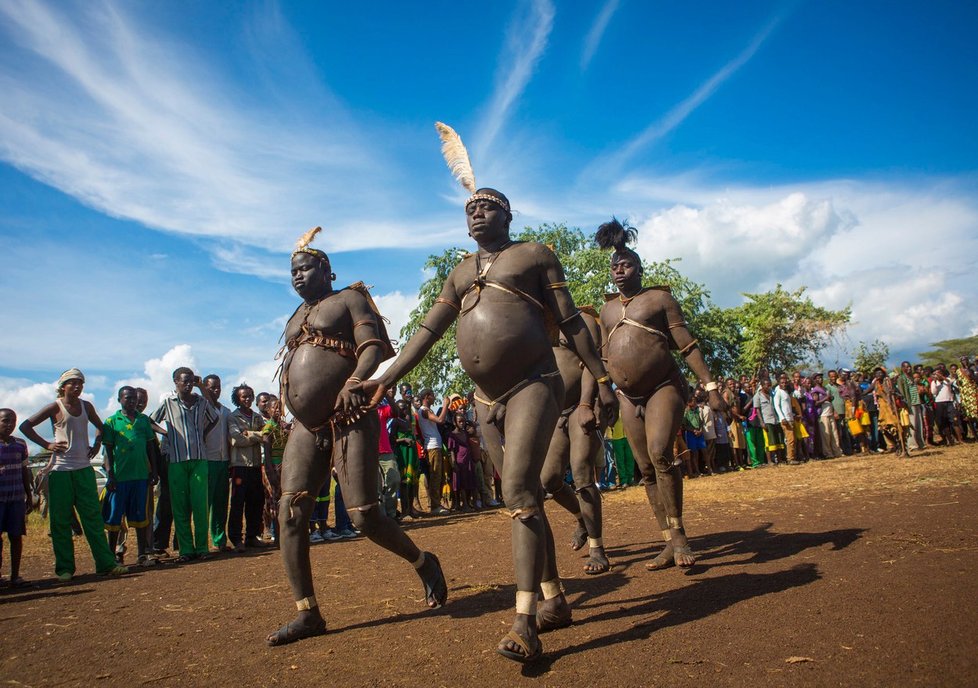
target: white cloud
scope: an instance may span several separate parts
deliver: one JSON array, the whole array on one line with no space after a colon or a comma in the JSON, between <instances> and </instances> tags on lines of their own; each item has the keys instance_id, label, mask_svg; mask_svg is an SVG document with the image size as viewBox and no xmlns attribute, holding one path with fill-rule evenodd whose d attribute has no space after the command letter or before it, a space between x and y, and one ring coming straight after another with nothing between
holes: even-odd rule
<instances>
[{"instance_id":1,"label":"white cloud","mask_svg":"<svg viewBox=\"0 0 978 688\"><path fill-rule=\"evenodd\" d=\"M10 408L16 413L18 426L24 421L55 400L57 395L56 380L48 382L36 382L23 378L0 377L0 408ZM43 438L53 439L53 433L50 423L44 423L34 428ZM95 403L95 398L90 392L82 392L82 398L91 402ZM29 442L30 452L40 451L38 447ZM15 435L20 436L19 431L15 430Z\"/></svg>"},{"instance_id":2,"label":"white cloud","mask_svg":"<svg viewBox=\"0 0 978 688\"><path fill-rule=\"evenodd\" d=\"M580 67L582 71L586 70L590 63L600 43L610 21L620 4L620 0L606 0L586 36L584 41L580 63Z\"/></svg>"},{"instance_id":3,"label":"white cloud","mask_svg":"<svg viewBox=\"0 0 978 688\"><path fill-rule=\"evenodd\" d=\"M113 413L119 408L116 396L117 390L124 385L146 388L148 395L147 415L155 410L164 397L174 390L172 373L176 369L183 366L191 368L198 374L202 374L197 365L197 361L191 346L187 344L180 344L171 348L158 358L149 359L144 363L142 373L117 380L112 387L103 410L106 415Z\"/></svg>"},{"instance_id":4,"label":"white cloud","mask_svg":"<svg viewBox=\"0 0 978 688\"><path fill-rule=\"evenodd\" d=\"M485 161L489 155L493 142L508 118L517 100L526 88L545 49L553 24L555 9L550 0L525 0L511 21L507 29L504 49L498 64L494 89L486 113L481 122L475 145L476 159Z\"/></svg>"}]
</instances>

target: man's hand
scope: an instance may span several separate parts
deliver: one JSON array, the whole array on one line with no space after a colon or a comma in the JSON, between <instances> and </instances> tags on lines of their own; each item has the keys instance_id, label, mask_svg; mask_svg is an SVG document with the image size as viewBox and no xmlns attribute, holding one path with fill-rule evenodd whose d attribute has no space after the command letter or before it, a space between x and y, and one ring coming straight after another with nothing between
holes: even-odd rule
<instances>
[{"instance_id":1,"label":"man's hand","mask_svg":"<svg viewBox=\"0 0 978 688\"><path fill-rule=\"evenodd\" d=\"M601 410L605 417L605 425L609 426L613 425L617 418L619 410L619 400L609 384L603 383L598 384L598 394L601 406Z\"/></svg>"},{"instance_id":2,"label":"man's hand","mask_svg":"<svg viewBox=\"0 0 978 688\"><path fill-rule=\"evenodd\" d=\"M354 385L347 386L340 394L341 399L346 392L350 395L358 395L358 398L366 402L352 408L374 407L382 400L386 391L386 387L377 379L370 379Z\"/></svg>"},{"instance_id":3,"label":"man's hand","mask_svg":"<svg viewBox=\"0 0 978 688\"><path fill-rule=\"evenodd\" d=\"M597 419L593 408L584 404L579 404L573 413L575 420L586 435L590 435L597 425Z\"/></svg>"},{"instance_id":4,"label":"man's hand","mask_svg":"<svg viewBox=\"0 0 978 688\"><path fill-rule=\"evenodd\" d=\"M720 394L718 390L711 390L708 394L708 404L713 411L719 413L725 413L729 408L727 403Z\"/></svg>"},{"instance_id":5,"label":"man's hand","mask_svg":"<svg viewBox=\"0 0 978 688\"><path fill-rule=\"evenodd\" d=\"M50 442L45 445L47 449L52 452L64 452L68 450L68 443L65 441L58 441L56 442Z\"/></svg>"},{"instance_id":6,"label":"man's hand","mask_svg":"<svg viewBox=\"0 0 978 688\"><path fill-rule=\"evenodd\" d=\"M96 436L95 442L90 448L88 454L88 459L94 459L98 454L100 450L101 446L101 438Z\"/></svg>"}]
</instances>

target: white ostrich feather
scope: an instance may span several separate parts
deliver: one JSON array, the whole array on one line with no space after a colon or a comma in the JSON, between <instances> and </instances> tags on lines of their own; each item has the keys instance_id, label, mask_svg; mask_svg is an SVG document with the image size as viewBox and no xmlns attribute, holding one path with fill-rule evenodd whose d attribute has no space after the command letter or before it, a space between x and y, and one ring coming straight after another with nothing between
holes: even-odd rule
<instances>
[{"instance_id":1,"label":"white ostrich feather","mask_svg":"<svg viewBox=\"0 0 978 688\"><path fill-rule=\"evenodd\" d=\"M453 175L465 189L472 193L476 191L476 183L474 174L467 151L460 137L453 128L441 122L436 122L435 127L442 142L441 150L447 164Z\"/></svg>"}]
</instances>

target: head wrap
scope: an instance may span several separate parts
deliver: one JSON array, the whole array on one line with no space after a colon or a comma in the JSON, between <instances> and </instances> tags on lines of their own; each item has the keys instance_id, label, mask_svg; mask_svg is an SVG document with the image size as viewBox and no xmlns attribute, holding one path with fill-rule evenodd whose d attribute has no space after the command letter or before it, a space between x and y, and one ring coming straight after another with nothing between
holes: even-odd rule
<instances>
[{"instance_id":1,"label":"head wrap","mask_svg":"<svg viewBox=\"0 0 978 688\"><path fill-rule=\"evenodd\" d=\"M72 380L79 380L84 383L85 381L85 376L78 368L73 368L63 372L59 378L57 384L57 389L60 391L65 384Z\"/></svg>"},{"instance_id":2,"label":"head wrap","mask_svg":"<svg viewBox=\"0 0 978 688\"><path fill-rule=\"evenodd\" d=\"M465 202L466 207L474 201L485 200L493 202L503 208L507 213L511 213L511 207L507 198L499 191L489 188L478 189L468 153L460 137L453 128L441 122L436 122L435 127L442 142L441 150L447 164L460 185L472 194Z\"/></svg>"}]
</instances>

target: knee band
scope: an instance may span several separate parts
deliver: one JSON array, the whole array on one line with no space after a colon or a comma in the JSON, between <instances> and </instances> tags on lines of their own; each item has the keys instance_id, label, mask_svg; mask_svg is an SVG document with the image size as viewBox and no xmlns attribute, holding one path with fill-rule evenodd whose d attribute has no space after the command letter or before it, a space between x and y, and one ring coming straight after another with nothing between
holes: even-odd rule
<instances>
[{"instance_id":1,"label":"knee band","mask_svg":"<svg viewBox=\"0 0 978 688\"><path fill-rule=\"evenodd\" d=\"M547 600L557 597L562 594L563 591L560 579L556 577L548 581L541 582L541 589L544 599Z\"/></svg>"},{"instance_id":2,"label":"knee band","mask_svg":"<svg viewBox=\"0 0 978 688\"><path fill-rule=\"evenodd\" d=\"M516 591L516 613L532 616L536 616L537 598L537 592L532 592Z\"/></svg>"},{"instance_id":3,"label":"knee band","mask_svg":"<svg viewBox=\"0 0 978 688\"><path fill-rule=\"evenodd\" d=\"M593 482L579 487L575 489L575 493L579 495L580 494L586 489L590 487L594 487L595 483Z\"/></svg>"},{"instance_id":4,"label":"knee band","mask_svg":"<svg viewBox=\"0 0 978 688\"><path fill-rule=\"evenodd\" d=\"M532 507L519 508L503 512L512 519L518 519L522 521L526 521L538 515L540 509L536 506L530 506Z\"/></svg>"},{"instance_id":5,"label":"knee band","mask_svg":"<svg viewBox=\"0 0 978 688\"><path fill-rule=\"evenodd\" d=\"M373 508L378 506L379 502L374 502L369 504L360 506L348 507L347 506L346 511L351 512L357 511L362 513L368 511Z\"/></svg>"}]
</instances>

